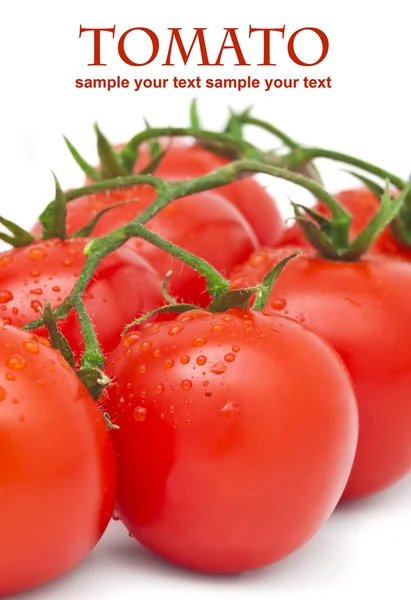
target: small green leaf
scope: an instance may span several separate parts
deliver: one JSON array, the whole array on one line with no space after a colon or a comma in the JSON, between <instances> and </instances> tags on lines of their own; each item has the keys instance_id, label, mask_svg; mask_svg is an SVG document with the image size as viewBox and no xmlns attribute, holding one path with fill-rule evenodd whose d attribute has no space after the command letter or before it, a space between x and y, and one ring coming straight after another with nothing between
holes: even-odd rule
<instances>
[{"instance_id":1,"label":"small green leaf","mask_svg":"<svg viewBox=\"0 0 411 600\"><path fill-rule=\"evenodd\" d=\"M196 98L191 101L189 110L190 124L191 129L198 131L201 129L201 123L198 111L197 99Z\"/></svg>"},{"instance_id":2,"label":"small green leaf","mask_svg":"<svg viewBox=\"0 0 411 600\"><path fill-rule=\"evenodd\" d=\"M190 310L199 310L199 307L194 305L185 303L177 304L173 304L165 305L147 313L140 317L134 320L126 326L122 333L124 335L133 327L144 322L151 317L157 315L157 314L168 313L170 312L180 314L186 312Z\"/></svg>"},{"instance_id":3,"label":"small green leaf","mask_svg":"<svg viewBox=\"0 0 411 600\"><path fill-rule=\"evenodd\" d=\"M103 209L96 214L85 226L73 233L70 237L73 238L85 238L89 237L92 233L99 220L108 212L121 206L131 204L135 204L139 200L128 200L126 201L118 202L111 205Z\"/></svg>"},{"instance_id":4,"label":"small green leaf","mask_svg":"<svg viewBox=\"0 0 411 600\"><path fill-rule=\"evenodd\" d=\"M237 140L243 140L243 130L242 115L237 114L229 107L230 115L226 128L226 132L232 135L233 138Z\"/></svg>"},{"instance_id":5,"label":"small green leaf","mask_svg":"<svg viewBox=\"0 0 411 600\"><path fill-rule=\"evenodd\" d=\"M43 322L49 333L51 343L52 347L59 350L65 359L73 369L75 366L75 360L72 351L68 342L64 335L59 331L55 317L52 309L50 303L46 300L44 309L42 313Z\"/></svg>"},{"instance_id":6,"label":"small green leaf","mask_svg":"<svg viewBox=\"0 0 411 600\"><path fill-rule=\"evenodd\" d=\"M0 233L0 238L7 243L14 247L23 247L27 246L36 239L28 232L13 222L5 218L0 216L0 223L11 232L14 236L11 236L5 233Z\"/></svg>"},{"instance_id":7,"label":"small green leaf","mask_svg":"<svg viewBox=\"0 0 411 600\"><path fill-rule=\"evenodd\" d=\"M348 173L362 182L377 199L380 199L384 193L384 188L369 178L363 175L348 169L344 169L344 172Z\"/></svg>"},{"instance_id":8,"label":"small green leaf","mask_svg":"<svg viewBox=\"0 0 411 600\"><path fill-rule=\"evenodd\" d=\"M66 206L66 198L54 173L53 174L55 185L55 199L48 205L40 216L39 219L42 226L42 239L45 240L56 238L61 239L66 239L66 215L67 211Z\"/></svg>"},{"instance_id":9,"label":"small green leaf","mask_svg":"<svg viewBox=\"0 0 411 600\"><path fill-rule=\"evenodd\" d=\"M101 181L101 174L91 165L83 158L74 146L68 139L67 137L63 136L63 138L72 156L78 165L86 176L93 181Z\"/></svg>"},{"instance_id":10,"label":"small green leaf","mask_svg":"<svg viewBox=\"0 0 411 600\"><path fill-rule=\"evenodd\" d=\"M171 144L169 144L166 149L161 150L156 154L151 152L151 148L150 151L151 159L149 163L138 173L139 175L154 174L159 165L168 151Z\"/></svg>"},{"instance_id":11,"label":"small green leaf","mask_svg":"<svg viewBox=\"0 0 411 600\"><path fill-rule=\"evenodd\" d=\"M257 286L258 289L256 297L251 310L263 310L266 305L268 301L274 285L279 276L288 262L292 259L301 255L301 251L288 256L282 260L266 274L263 280L259 286Z\"/></svg>"},{"instance_id":12,"label":"small green leaf","mask_svg":"<svg viewBox=\"0 0 411 600\"><path fill-rule=\"evenodd\" d=\"M97 368L91 368L87 367L85 368L81 368L77 371L77 375L87 389L90 394L94 400L98 400L98 399L103 391L111 382L111 381L102 371Z\"/></svg>"},{"instance_id":13,"label":"small green leaf","mask_svg":"<svg viewBox=\"0 0 411 600\"><path fill-rule=\"evenodd\" d=\"M257 291L259 287L252 287L248 288L245 288L230 290L214 298L207 310L213 313L226 311L230 308L236 307L246 309L248 309L251 298Z\"/></svg>"},{"instance_id":14,"label":"small green leaf","mask_svg":"<svg viewBox=\"0 0 411 600\"><path fill-rule=\"evenodd\" d=\"M115 178L126 174L126 173L122 166L117 152L101 131L96 123L94 127L97 137L97 148L100 161L101 176L102 180Z\"/></svg>"}]
</instances>

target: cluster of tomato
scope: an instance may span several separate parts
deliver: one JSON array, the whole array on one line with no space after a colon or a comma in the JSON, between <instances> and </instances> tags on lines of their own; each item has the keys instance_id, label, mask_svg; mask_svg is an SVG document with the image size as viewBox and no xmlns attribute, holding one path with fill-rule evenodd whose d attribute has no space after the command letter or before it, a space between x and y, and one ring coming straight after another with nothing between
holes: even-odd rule
<instances>
[{"instance_id":1,"label":"cluster of tomato","mask_svg":"<svg viewBox=\"0 0 411 600\"><path fill-rule=\"evenodd\" d=\"M102 260L83 297L107 362L105 371L112 382L96 404L71 367L50 345L45 327L31 333L21 328L40 315L47 299L53 308L69 296L86 260L83 251L89 240L77 238L39 240L0 254L0 596L42 584L74 567L99 541L114 511L133 537L157 554L183 567L209 572L236 572L267 565L287 555L311 538L342 499L353 499L383 490L411 470L411 275L410 252L403 249L387 228L361 260L345 261L322 258L302 237L298 225L286 230L272 197L250 176L225 186L174 200L148 223L152 231L203 258L229 278L233 288L257 285L271 268L298 247L303 253L289 263L274 286L264 311L235 307L215 312L207 311L210 301L203 277L159 248L134 238ZM92 236L101 236L132 220L156 198L153 187L141 185L90 194L67 204L67 233L75 233L101 210L118 203L98 221ZM200 176L222 167L229 161L197 144L173 143L157 166L156 175L172 182ZM339 200L353 215L353 234L358 233L378 210L378 200L367 188L340 193ZM178 301L194 304L199 308L149 321L121 336L124 327L134 319L165 304L162 281L171 269L167 292ZM84 348L81 326L74 310L58 324L77 358ZM149 150L142 148L134 171L139 172L150 160ZM109 432L102 411L108 413L113 427Z\"/></svg>"}]
</instances>

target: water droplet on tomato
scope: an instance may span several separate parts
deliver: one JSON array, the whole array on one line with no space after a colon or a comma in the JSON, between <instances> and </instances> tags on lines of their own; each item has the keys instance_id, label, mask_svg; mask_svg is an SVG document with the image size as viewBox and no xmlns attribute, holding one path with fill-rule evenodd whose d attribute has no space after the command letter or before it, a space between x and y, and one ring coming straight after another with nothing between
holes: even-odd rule
<instances>
[{"instance_id":1,"label":"water droplet on tomato","mask_svg":"<svg viewBox=\"0 0 411 600\"><path fill-rule=\"evenodd\" d=\"M34 260L39 259L41 259L47 256L47 253L45 249L41 247L34 247L29 250L28 254L29 258Z\"/></svg>"},{"instance_id":2,"label":"water droplet on tomato","mask_svg":"<svg viewBox=\"0 0 411 600\"><path fill-rule=\"evenodd\" d=\"M187 406L190 407L194 406L193 405L193 401L192 400L188 400L187 402Z\"/></svg>"},{"instance_id":3,"label":"water droplet on tomato","mask_svg":"<svg viewBox=\"0 0 411 600\"><path fill-rule=\"evenodd\" d=\"M12 356L8 359L6 364L12 369L18 371L18 370L22 370L26 366L26 362L24 358L21 356L16 354Z\"/></svg>"},{"instance_id":4,"label":"water droplet on tomato","mask_svg":"<svg viewBox=\"0 0 411 600\"><path fill-rule=\"evenodd\" d=\"M193 346L198 347L200 347L207 343L207 338L204 336L200 335L193 338L191 342Z\"/></svg>"},{"instance_id":5,"label":"water droplet on tomato","mask_svg":"<svg viewBox=\"0 0 411 600\"><path fill-rule=\"evenodd\" d=\"M154 388L155 394L160 395L164 392L164 386L161 384L159 384Z\"/></svg>"},{"instance_id":6,"label":"water droplet on tomato","mask_svg":"<svg viewBox=\"0 0 411 600\"><path fill-rule=\"evenodd\" d=\"M234 402L228 402L220 411L221 413L224 417L229 419L238 414L241 412L238 404Z\"/></svg>"},{"instance_id":7,"label":"water droplet on tomato","mask_svg":"<svg viewBox=\"0 0 411 600\"><path fill-rule=\"evenodd\" d=\"M198 357L197 356L196 363L201 366L207 363L207 357L203 355L202 355Z\"/></svg>"},{"instance_id":8,"label":"water droplet on tomato","mask_svg":"<svg viewBox=\"0 0 411 600\"><path fill-rule=\"evenodd\" d=\"M225 325L221 324L215 324L210 328L211 332L221 332L225 330Z\"/></svg>"},{"instance_id":9,"label":"water droplet on tomato","mask_svg":"<svg viewBox=\"0 0 411 600\"><path fill-rule=\"evenodd\" d=\"M63 266L69 267L74 265L74 260L71 258L66 258L62 263Z\"/></svg>"},{"instance_id":10,"label":"water droplet on tomato","mask_svg":"<svg viewBox=\"0 0 411 600\"><path fill-rule=\"evenodd\" d=\"M148 341L141 343L140 346L140 350L141 352L145 352L151 347L152 343Z\"/></svg>"},{"instance_id":11,"label":"water droplet on tomato","mask_svg":"<svg viewBox=\"0 0 411 600\"><path fill-rule=\"evenodd\" d=\"M189 391L192 387L192 382L189 380L183 380L181 383L181 388L185 391Z\"/></svg>"},{"instance_id":12,"label":"water droplet on tomato","mask_svg":"<svg viewBox=\"0 0 411 600\"><path fill-rule=\"evenodd\" d=\"M254 252L249 258L249 264L254 267L259 265L266 261L267 259L267 255L263 252Z\"/></svg>"},{"instance_id":13,"label":"water droplet on tomato","mask_svg":"<svg viewBox=\"0 0 411 600\"><path fill-rule=\"evenodd\" d=\"M235 345L232 347L232 351L236 353L238 353L241 349L241 347L237 345Z\"/></svg>"},{"instance_id":14,"label":"water droplet on tomato","mask_svg":"<svg viewBox=\"0 0 411 600\"><path fill-rule=\"evenodd\" d=\"M31 308L35 311L34 312L38 313L42 307L42 305L40 301L38 300L32 300L30 304Z\"/></svg>"},{"instance_id":15,"label":"water droplet on tomato","mask_svg":"<svg viewBox=\"0 0 411 600\"><path fill-rule=\"evenodd\" d=\"M233 353L229 353L224 356L224 360L227 362L232 362L236 359L236 355Z\"/></svg>"},{"instance_id":16,"label":"water droplet on tomato","mask_svg":"<svg viewBox=\"0 0 411 600\"><path fill-rule=\"evenodd\" d=\"M16 379L15 375L9 372L7 372L5 378L6 376L6 380L11 381L15 381Z\"/></svg>"},{"instance_id":17,"label":"water droplet on tomato","mask_svg":"<svg viewBox=\"0 0 411 600\"><path fill-rule=\"evenodd\" d=\"M34 340L28 340L24 342L23 341L23 345L26 350L30 353L35 354L39 354L40 350L38 343Z\"/></svg>"},{"instance_id":18,"label":"water droplet on tomato","mask_svg":"<svg viewBox=\"0 0 411 600\"><path fill-rule=\"evenodd\" d=\"M14 315L18 315L19 313L19 309L17 307L13 307L12 310L12 314Z\"/></svg>"},{"instance_id":19,"label":"water droplet on tomato","mask_svg":"<svg viewBox=\"0 0 411 600\"><path fill-rule=\"evenodd\" d=\"M210 369L211 372L217 375L219 375L225 373L227 369L227 367L222 361L215 363Z\"/></svg>"},{"instance_id":20,"label":"water droplet on tomato","mask_svg":"<svg viewBox=\"0 0 411 600\"><path fill-rule=\"evenodd\" d=\"M52 292L53 291L57 293L61 291L61 288L58 286L53 286L52 288Z\"/></svg>"},{"instance_id":21,"label":"water droplet on tomato","mask_svg":"<svg viewBox=\"0 0 411 600\"><path fill-rule=\"evenodd\" d=\"M130 346L134 344L140 338L140 334L137 332L133 332L126 334L122 339L122 345L125 346Z\"/></svg>"},{"instance_id":22,"label":"water droplet on tomato","mask_svg":"<svg viewBox=\"0 0 411 600\"><path fill-rule=\"evenodd\" d=\"M174 365L174 360L172 359L167 359L164 363L164 367L168 369L172 368Z\"/></svg>"},{"instance_id":23,"label":"water droplet on tomato","mask_svg":"<svg viewBox=\"0 0 411 600\"><path fill-rule=\"evenodd\" d=\"M161 357L162 355L161 349L157 348L153 350L152 355L152 356L156 358L157 357Z\"/></svg>"},{"instance_id":24,"label":"water droplet on tomato","mask_svg":"<svg viewBox=\"0 0 411 600\"><path fill-rule=\"evenodd\" d=\"M4 401L6 397L6 391L1 385L0 387L0 402Z\"/></svg>"},{"instance_id":25,"label":"water droplet on tomato","mask_svg":"<svg viewBox=\"0 0 411 600\"><path fill-rule=\"evenodd\" d=\"M4 255L0 257L0 266L4 267L10 265L12 261L12 257L9 255Z\"/></svg>"},{"instance_id":26,"label":"water droplet on tomato","mask_svg":"<svg viewBox=\"0 0 411 600\"><path fill-rule=\"evenodd\" d=\"M129 531L128 535L130 538L134 538L134 535L130 532Z\"/></svg>"},{"instance_id":27,"label":"water droplet on tomato","mask_svg":"<svg viewBox=\"0 0 411 600\"><path fill-rule=\"evenodd\" d=\"M182 364L188 364L190 361L190 357L187 355L183 355L180 360Z\"/></svg>"},{"instance_id":28,"label":"water droplet on tomato","mask_svg":"<svg viewBox=\"0 0 411 600\"><path fill-rule=\"evenodd\" d=\"M140 374L145 374L147 371L147 365L143 363L142 363L138 365L137 369Z\"/></svg>"},{"instance_id":29,"label":"water droplet on tomato","mask_svg":"<svg viewBox=\"0 0 411 600\"><path fill-rule=\"evenodd\" d=\"M212 392L207 390L206 392L205 390L205 396L210 397L212 396Z\"/></svg>"},{"instance_id":30,"label":"water droplet on tomato","mask_svg":"<svg viewBox=\"0 0 411 600\"><path fill-rule=\"evenodd\" d=\"M147 415L147 411L146 408L139 406L137 406L134 411L133 414L134 420L138 422L141 422L145 420Z\"/></svg>"},{"instance_id":31,"label":"water droplet on tomato","mask_svg":"<svg viewBox=\"0 0 411 600\"><path fill-rule=\"evenodd\" d=\"M169 413L171 414L175 414L176 410L176 407L172 405L172 406L169 407Z\"/></svg>"},{"instance_id":32,"label":"water droplet on tomato","mask_svg":"<svg viewBox=\"0 0 411 600\"><path fill-rule=\"evenodd\" d=\"M186 419L185 422L186 426L190 426L192 425L192 421L190 419Z\"/></svg>"},{"instance_id":33,"label":"water droplet on tomato","mask_svg":"<svg viewBox=\"0 0 411 600\"><path fill-rule=\"evenodd\" d=\"M184 325L180 323L181 324L176 324L171 327L168 331L168 334L171 335L175 335L177 334L184 329Z\"/></svg>"},{"instance_id":34,"label":"water droplet on tomato","mask_svg":"<svg viewBox=\"0 0 411 600\"><path fill-rule=\"evenodd\" d=\"M281 310L286 306L286 302L285 300L281 298L277 298L271 302L271 307L275 310Z\"/></svg>"},{"instance_id":35,"label":"water droplet on tomato","mask_svg":"<svg viewBox=\"0 0 411 600\"><path fill-rule=\"evenodd\" d=\"M30 293L34 295L42 295L43 293L43 289L41 288L35 288L30 290Z\"/></svg>"},{"instance_id":36,"label":"water droplet on tomato","mask_svg":"<svg viewBox=\"0 0 411 600\"><path fill-rule=\"evenodd\" d=\"M0 291L0 303L5 304L11 301L14 297L11 291L9 290L4 290Z\"/></svg>"},{"instance_id":37,"label":"water droplet on tomato","mask_svg":"<svg viewBox=\"0 0 411 600\"><path fill-rule=\"evenodd\" d=\"M112 515L112 519L115 521L120 521L121 519L121 518L118 514L114 512Z\"/></svg>"}]
</instances>

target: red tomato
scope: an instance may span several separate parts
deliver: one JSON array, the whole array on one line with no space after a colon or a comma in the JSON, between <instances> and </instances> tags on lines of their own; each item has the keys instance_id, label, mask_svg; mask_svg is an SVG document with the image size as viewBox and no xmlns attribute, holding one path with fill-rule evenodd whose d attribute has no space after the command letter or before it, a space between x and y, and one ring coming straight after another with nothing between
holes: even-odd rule
<instances>
[{"instance_id":1,"label":"red tomato","mask_svg":"<svg viewBox=\"0 0 411 600\"><path fill-rule=\"evenodd\" d=\"M39 313L47 299L53 308L70 294L85 261L83 251L88 239L72 239L63 241L55 240L34 243L27 247L12 250L0 254L0 316L6 323L20 327L39 317ZM119 343L120 335L126 324L142 314L164 304L161 291L161 283L155 271L139 256L127 249L119 249L102 261L86 291L84 298L86 307L93 320L102 349L106 352L111 350ZM84 346L77 318L73 310L65 321L60 321L60 329L67 339L77 355ZM47 335L46 329L37 332L42 335Z\"/></svg>"},{"instance_id":2,"label":"red tomato","mask_svg":"<svg viewBox=\"0 0 411 600\"><path fill-rule=\"evenodd\" d=\"M353 218L350 234L350 239L352 239L361 232L373 216L377 213L379 206L379 200L366 188L359 188L357 189L345 190L336 194L335 197L351 214ZM386 227L370 247L370 251L404 258L411 261L411 249L407 249L403 248L393 235L391 231L390 227ZM282 239L278 246L284 246L291 245L306 248L311 248L310 244L305 238L300 227L297 223L291 227L284 230ZM330 211L324 204L318 203L314 209L322 214L330 217Z\"/></svg>"},{"instance_id":3,"label":"red tomato","mask_svg":"<svg viewBox=\"0 0 411 600\"><path fill-rule=\"evenodd\" d=\"M352 472L343 496L347 499L363 496L379 491L394 483L411 470L411 404L410 400L411 378L411 340L409 334L411 327L411 266L405 262L378 255L367 255L361 261L346 263L322 259L308 249L302 256L291 261L276 283L270 298L271 307L280 313L302 322L329 342L339 353L351 374L359 407L360 429L359 444ZM232 279L236 287L253 284L262 279L265 273L280 260L291 253L292 248L263 249L251 256L248 262L233 272Z\"/></svg>"},{"instance_id":4,"label":"red tomato","mask_svg":"<svg viewBox=\"0 0 411 600\"><path fill-rule=\"evenodd\" d=\"M260 245L275 245L279 240L283 231L283 222L275 202L268 192L259 184L255 178L249 177L218 188L218 192L231 202L241 212L253 229L258 239ZM166 153L155 172L159 176L171 180L181 180L200 176L218 169L228 164L229 160L204 148L197 144L189 145L180 139L174 139L173 144ZM139 158L135 165L135 173L140 171L151 161L147 146L141 146L139 150Z\"/></svg>"},{"instance_id":5,"label":"red tomato","mask_svg":"<svg viewBox=\"0 0 411 600\"><path fill-rule=\"evenodd\" d=\"M202 257L222 272L227 273L246 258L258 245L257 239L249 224L236 208L215 190L176 200L160 212L148 225L157 234ZM90 221L93 216L103 209L123 200L134 199L135 203L121 206L108 212L101 218L93 232L93 236L103 235L127 223L137 215L152 202L155 196L153 189L146 186L138 186L122 190L115 190L84 197L72 202L68 205L67 226L69 235ZM171 294L180 300L206 306L210 303L210 297L205 291L205 281L194 270L148 243L133 239L126 245L153 265L162 280L169 269L174 272L169 281L168 288Z\"/></svg>"},{"instance_id":6,"label":"red tomato","mask_svg":"<svg viewBox=\"0 0 411 600\"><path fill-rule=\"evenodd\" d=\"M15 328L0 325L0 574L0 595L16 593L42 584L70 570L88 554L101 537L110 519L114 507L116 490L116 472L114 452L105 422L96 404L60 354L50 348L45 340Z\"/></svg>"},{"instance_id":7,"label":"red tomato","mask_svg":"<svg viewBox=\"0 0 411 600\"><path fill-rule=\"evenodd\" d=\"M213 314L200 310L187 312L171 322L144 326L140 332L129 333L108 359L107 373L116 382L108 391L108 399L104 406L120 429L111 432L118 459L119 485L117 510L127 528L142 544L177 565L200 571L226 573L253 569L273 562L287 555L310 539L330 514L340 497L350 471L356 447L358 422L355 399L346 369L334 351L312 332L290 319L232 308L223 314Z\"/></svg>"}]
</instances>

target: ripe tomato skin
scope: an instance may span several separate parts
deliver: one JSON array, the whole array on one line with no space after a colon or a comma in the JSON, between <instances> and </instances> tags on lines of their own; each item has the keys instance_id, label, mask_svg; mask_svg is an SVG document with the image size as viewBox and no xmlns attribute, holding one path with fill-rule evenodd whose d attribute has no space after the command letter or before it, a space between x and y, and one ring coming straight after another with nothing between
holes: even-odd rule
<instances>
[{"instance_id":1,"label":"ripe tomato skin","mask_svg":"<svg viewBox=\"0 0 411 600\"><path fill-rule=\"evenodd\" d=\"M194 253L208 261L219 270L226 274L258 247L258 241L252 229L240 212L216 191L209 191L176 200L164 209L146 225L154 232L185 249ZM104 235L130 221L149 205L155 197L153 189L147 186L136 187L96 194L81 198L68 204L67 230L70 235L90 221L93 216L104 208L125 200L135 200L135 203L124 205L109 211L100 219L93 232L94 237ZM154 267L162 281L170 269L174 272L168 283L168 291L179 300L196 304L205 307L210 303L210 296L206 293L204 279L198 276L197 272L150 244L134 238L125 245Z\"/></svg>"},{"instance_id":2,"label":"ripe tomato skin","mask_svg":"<svg viewBox=\"0 0 411 600\"><path fill-rule=\"evenodd\" d=\"M218 192L228 200L241 212L253 229L258 239L259 245L274 245L280 240L283 230L283 221L274 200L255 178L249 177L234 182L228 185L218 188ZM226 158L210 151L197 144L188 144L181 140L174 139L171 146L166 153L155 171L156 175L171 180L181 180L200 176L228 165L230 161ZM147 146L141 146L139 150L139 157L135 165L135 173L140 171L151 161Z\"/></svg>"},{"instance_id":3,"label":"ripe tomato skin","mask_svg":"<svg viewBox=\"0 0 411 600\"><path fill-rule=\"evenodd\" d=\"M334 196L350 213L353 217L352 224L350 230L350 239L352 239L361 232L373 216L378 212L379 202L377 198L366 188L358 188L341 191ZM411 261L411 249L404 248L392 234L390 227L386 227L372 244L370 248L370 252L385 254L389 256L402 258ZM306 248L311 248L310 244L305 238L299 225L296 223L291 227L283 230L283 235L280 242L277 246L287 246L291 245ZM328 209L323 203L318 203L314 208L321 214L331 216Z\"/></svg>"},{"instance_id":4,"label":"ripe tomato skin","mask_svg":"<svg viewBox=\"0 0 411 600\"><path fill-rule=\"evenodd\" d=\"M408 334L411 326L411 266L405 262L380 255L368 255L358 262L349 263L328 261L319 257L312 251L304 251L303 256L292 260L274 286L269 302L279 313L301 321L308 327L328 341L338 352L348 368L353 381L359 408L360 431L358 448L352 472L342 499L352 499L378 492L394 483L411 470L411 406L409 393L411 386L411 341ZM251 256L247 264L238 267L230 277L235 287L256 284L273 265L296 249L289 247L281 249L263 249Z\"/></svg>"},{"instance_id":5,"label":"ripe tomato skin","mask_svg":"<svg viewBox=\"0 0 411 600\"><path fill-rule=\"evenodd\" d=\"M46 298L54 308L70 294L85 261L83 252L88 240L79 238L64 241L54 240L33 243L29 246L0 253L0 316L6 323L20 327L39 317L39 311L44 305ZM163 304L160 280L152 267L136 254L127 249L119 249L103 260L98 269L84 296L84 301L95 326L104 353L110 351L118 344L122 330L134 318ZM58 323L77 356L84 346L77 318L73 310L66 319ZM47 332L44 327L38 333L47 337Z\"/></svg>"},{"instance_id":6,"label":"ripe tomato skin","mask_svg":"<svg viewBox=\"0 0 411 600\"><path fill-rule=\"evenodd\" d=\"M339 499L350 471L357 441L358 420L355 399L347 371L334 351L317 336L299 324L283 317L232 309L215 315L199 310L180 315L175 321L146 326L141 331L128 334L108 359L107 372L115 381L104 406L120 429L111 431L118 461L119 485L116 509L130 532L148 548L177 565L199 571L219 573L239 572L269 564L287 555L307 541L328 517Z\"/></svg>"},{"instance_id":7,"label":"ripe tomato skin","mask_svg":"<svg viewBox=\"0 0 411 600\"><path fill-rule=\"evenodd\" d=\"M45 345L46 341L33 335L9 326L0 326L0 553L0 595L16 593L46 583L71 569L89 553L102 535L111 517L115 502L116 488L115 456L105 422L97 406L72 370L57 352Z\"/></svg>"}]
</instances>

